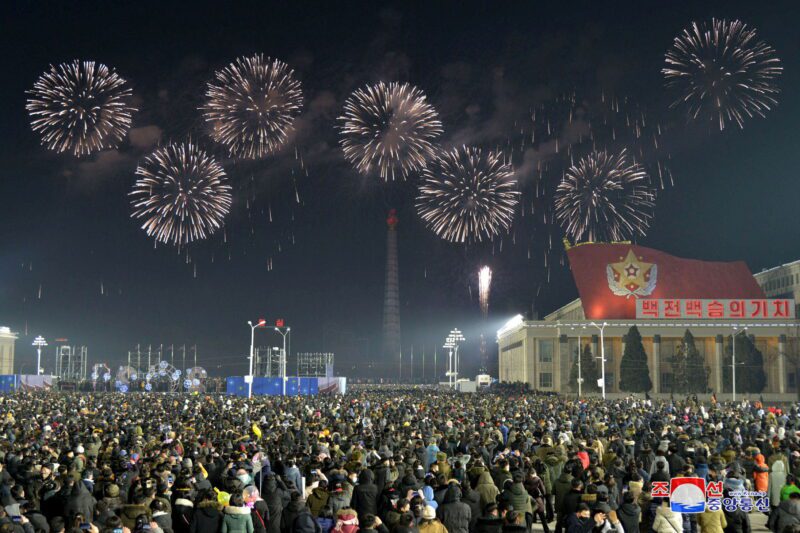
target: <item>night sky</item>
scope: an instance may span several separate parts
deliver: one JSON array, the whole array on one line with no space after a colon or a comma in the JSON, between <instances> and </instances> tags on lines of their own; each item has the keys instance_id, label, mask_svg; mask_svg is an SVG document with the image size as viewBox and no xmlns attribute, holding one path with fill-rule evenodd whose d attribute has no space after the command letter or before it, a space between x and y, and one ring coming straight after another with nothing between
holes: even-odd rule
<instances>
[{"instance_id":1,"label":"night sky","mask_svg":"<svg viewBox=\"0 0 800 533\"><path fill-rule=\"evenodd\" d=\"M591 97L601 94L632 98L664 127L664 142L675 184L659 192L655 218L646 237L637 242L680 256L712 260L745 260L753 272L800 258L799 198L800 40L793 21L800 15L799 3L728 2L554 2L544 8L533 2L439 2L361 3L260 2L234 8L224 3L125 2L116 7L94 2L59 6L28 2L4 6L2 110L0 121L0 190L3 236L0 251L0 323L19 333L16 370L33 372L33 336L64 337L89 347L90 362L118 363L137 344L197 344L200 364L216 375L242 374L249 345L248 319L281 317L293 328L292 351L336 351L338 374L381 373L396 375L397 362L380 361L387 209L398 208L402 333L405 354L413 345L418 366L423 346L429 355L453 327L461 328L468 340L463 355L467 369L478 368L477 336L484 331L490 340L498 326L516 313L545 315L577 296L569 271L557 262L563 251L557 241L549 274L543 263L546 236L517 219L514 237L470 247L446 243L427 230L415 216L415 180L387 185L376 176L362 177L343 160L335 126L344 101L354 89L376 81L407 81L422 89L439 112L445 130L442 145L510 146L534 107L572 90ZM777 110L721 133L703 124L689 124L683 111L671 109L660 70L673 37L692 21L735 17L759 29L759 37L774 47L784 66ZM138 161L159 144L191 137L222 161L236 191L226 230L184 252L152 242L130 217L129 193ZM199 112L207 79L238 56L258 52L287 61L303 85L305 107L294 137L281 154L256 162L233 161L209 139ZM24 94L48 65L77 58L97 60L112 66L131 83L138 108L129 137L119 148L79 160L47 151L30 128ZM489 319L483 320L477 303L476 273L481 264L491 265L495 274ZM279 345L277 333L259 333L259 344ZM532 178L523 166L517 177L523 183Z\"/></svg>"}]
</instances>

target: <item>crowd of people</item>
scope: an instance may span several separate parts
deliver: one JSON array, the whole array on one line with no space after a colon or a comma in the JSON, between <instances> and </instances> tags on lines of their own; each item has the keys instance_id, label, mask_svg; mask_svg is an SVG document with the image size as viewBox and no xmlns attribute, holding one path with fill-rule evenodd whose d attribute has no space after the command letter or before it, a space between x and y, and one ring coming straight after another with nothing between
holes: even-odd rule
<instances>
[{"instance_id":1,"label":"crowd of people","mask_svg":"<svg viewBox=\"0 0 800 533\"><path fill-rule=\"evenodd\" d=\"M475 394L409 388L354 390L343 396L246 398L206 395L31 392L0 396L0 533L79 532L232 533L527 533L537 524L546 533L697 533L750 533L752 512L768 512L768 526L776 533L800 533L800 439L800 407L778 409L751 402L726 404L629 398L615 401L544 396L509 388ZM697 515L672 511L667 495L655 494L652 487L676 477L696 477L722 482L726 498L743 490L760 491L768 496L768 509L709 508Z\"/></svg>"}]
</instances>

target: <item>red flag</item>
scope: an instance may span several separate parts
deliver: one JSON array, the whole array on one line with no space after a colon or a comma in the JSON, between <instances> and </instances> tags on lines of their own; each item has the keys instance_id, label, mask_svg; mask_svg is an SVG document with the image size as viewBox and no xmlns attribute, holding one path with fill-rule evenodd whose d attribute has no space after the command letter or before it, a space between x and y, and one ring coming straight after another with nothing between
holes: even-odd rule
<instances>
[{"instance_id":1,"label":"red flag","mask_svg":"<svg viewBox=\"0 0 800 533\"><path fill-rule=\"evenodd\" d=\"M627 319L636 317L636 299L703 299L728 298L761 299L766 298L763 291L744 262L713 262L679 258L654 249L630 244L615 243L611 244L583 244L568 249L567 253L574 279L581 299L586 319Z\"/></svg>"}]
</instances>

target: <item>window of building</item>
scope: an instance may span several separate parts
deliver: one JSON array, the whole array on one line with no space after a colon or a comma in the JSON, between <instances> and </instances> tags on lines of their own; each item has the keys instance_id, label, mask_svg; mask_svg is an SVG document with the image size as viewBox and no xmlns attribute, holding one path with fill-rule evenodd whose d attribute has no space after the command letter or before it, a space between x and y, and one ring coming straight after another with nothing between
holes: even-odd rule
<instances>
[{"instance_id":1,"label":"window of building","mask_svg":"<svg viewBox=\"0 0 800 533\"><path fill-rule=\"evenodd\" d=\"M787 377L788 378L787 383L788 381L787 386L791 389L795 389L797 386L797 376L795 372L790 372Z\"/></svg>"},{"instance_id":2,"label":"window of building","mask_svg":"<svg viewBox=\"0 0 800 533\"><path fill-rule=\"evenodd\" d=\"M548 372L543 372L539 374L539 388L552 388L553 384L553 374Z\"/></svg>"},{"instance_id":3,"label":"window of building","mask_svg":"<svg viewBox=\"0 0 800 533\"><path fill-rule=\"evenodd\" d=\"M663 392L667 391L671 389L673 385L673 373L669 372L661 372L661 391Z\"/></svg>"},{"instance_id":4,"label":"window of building","mask_svg":"<svg viewBox=\"0 0 800 533\"><path fill-rule=\"evenodd\" d=\"M553 362L554 340L550 339L544 339L539 341L539 362Z\"/></svg>"},{"instance_id":5,"label":"window of building","mask_svg":"<svg viewBox=\"0 0 800 533\"><path fill-rule=\"evenodd\" d=\"M615 376L614 372L606 372L605 375L605 379L606 389L613 389L615 386Z\"/></svg>"}]
</instances>

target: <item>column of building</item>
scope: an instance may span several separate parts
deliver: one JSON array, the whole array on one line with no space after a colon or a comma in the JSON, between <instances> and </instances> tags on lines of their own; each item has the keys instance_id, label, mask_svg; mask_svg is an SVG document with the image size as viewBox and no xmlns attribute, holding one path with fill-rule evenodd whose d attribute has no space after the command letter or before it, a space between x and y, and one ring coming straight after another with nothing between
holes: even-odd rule
<instances>
[{"instance_id":1,"label":"column of building","mask_svg":"<svg viewBox=\"0 0 800 533\"><path fill-rule=\"evenodd\" d=\"M715 338L715 348L712 360L712 365L713 391L718 394L722 393L722 363L724 359L723 348L723 335L719 334Z\"/></svg>"},{"instance_id":2,"label":"column of building","mask_svg":"<svg viewBox=\"0 0 800 533\"><path fill-rule=\"evenodd\" d=\"M658 333L653 336L653 358L652 356L653 364L652 374L653 393L661 393L661 374L660 370L661 352L661 337Z\"/></svg>"},{"instance_id":3,"label":"column of building","mask_svg":"<svg viewBox=\"0 0 800 533\"><path fill-rule=\"evenodd\" d=\"M557 349L558 358L554 358L553 364L554 366L553 389L556 391L564 391L566 383L562 383L562 357L569 359L570 355L568 345L568 338L566 334L560 334ZM567 376L569 376L569 370L567 370Z\"/></svg>"}]
</instances>

